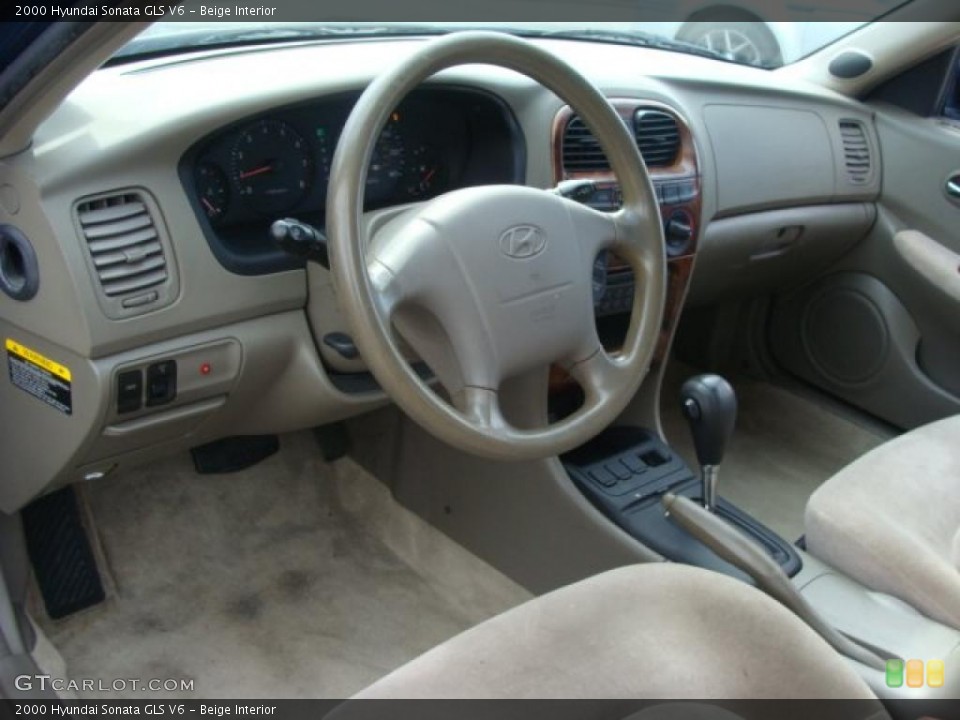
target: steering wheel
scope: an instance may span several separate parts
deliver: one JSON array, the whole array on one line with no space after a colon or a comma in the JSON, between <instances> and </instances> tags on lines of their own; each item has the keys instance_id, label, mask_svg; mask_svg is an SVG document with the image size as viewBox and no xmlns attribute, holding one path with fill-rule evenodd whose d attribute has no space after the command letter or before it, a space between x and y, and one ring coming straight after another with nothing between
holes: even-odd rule
<instances>
[{"instance_id":1,"label":"steering wheel","mask_svg":"<svg viewBox=\"0 0 960 720\"><path fill-rule=\"evenodd\" d=\"M417 423L444 442L469 453L501 460L530 460L564 453L596 435L614 421L637 391L651 363L662 321L666 280L663 231L655 192L636 145L623 122L597 88L556 56L522 39L495 32L470 31L434 39L373 81L357 102L341 134L332 163L327 201L327 225L332 273L339 303L367 366L390 397ZM524 186L496 185L457 190L394 212L392 217L373 221L362 213L366 174L375 146L389 116L409 92L436 72L473 62L516 70L545 86L573 108L597 138L611 164L622 191L622 208L614 213L603 213L548 191ZM558 423L531 429L512 426L500 410L500 387L504 380L552 363L563 366L580 385L586 397L581 408ZM594 318L592 268L600 251L610 248L634 269L636 284L630 324L623 349L615 356L606 353L599 339ZM404 341L427 363L447 392L450 403L431 388L406 359Z\"/></svg>"}]
</instances>

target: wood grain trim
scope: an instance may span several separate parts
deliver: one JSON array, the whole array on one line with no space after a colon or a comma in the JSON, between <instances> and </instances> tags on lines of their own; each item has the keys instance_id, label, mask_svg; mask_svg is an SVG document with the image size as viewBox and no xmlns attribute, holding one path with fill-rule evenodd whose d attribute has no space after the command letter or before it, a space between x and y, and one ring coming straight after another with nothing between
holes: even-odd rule
<instances>
[{"instance_id":1,"label":"wood grain trim","mask_svg":"<svg viewBox=\"0 0 960 720\"><path fill-rule=\"evenodd\" d=\"M691 255L674 259L669 262L667 267L668 279L663 318L658 343L651 366L651 371L655 371L666 361L669 351L671 342L682 312L687 289L692 275L695 258Z\"/></svg>"},{"instance_id":2,"label":"wood grain trim","mask_svg":"<svg viewBox=\"0 0 960 720\"><path fill-rule=\"evenodd\" d=\"M692 222L693 240L687 252L669 259L667 265L667 287L662 324L650 372L655 372L667 359L672 339L681 315L694 264L694 259L701 230L702 190L697 145L687 122L671 107L659 102L646 100L615 98L610 101L621 117L630 118L639 107L650 107L668 113L675 118L680 129L681 149L676 162L670 167L648 168L654 184L665 181L684 180L695 182L695 197L690 201L661 204L661 214L665 220L678 211L684 211ZM592 179L601 187L616 185L616 178L612 171L591 173L587 172L565 173L562 166L563 137L567 124L575 112L567 105L555 115L552 130L552 152L554 181L559 182L566 179ZM553 365L550 372L549 388L551 393L568 390L577 383L561 368ZM625 271L628 265L611 253L607 267L613 271ZM618 348L607 348L608 352L615 354Z\"/></svg>"}]
</instances>

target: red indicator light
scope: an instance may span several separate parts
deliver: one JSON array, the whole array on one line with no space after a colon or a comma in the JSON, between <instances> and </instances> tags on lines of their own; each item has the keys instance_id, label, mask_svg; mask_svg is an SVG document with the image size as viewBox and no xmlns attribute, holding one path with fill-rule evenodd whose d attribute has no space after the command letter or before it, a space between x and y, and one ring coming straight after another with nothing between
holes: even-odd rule
<instances>
[{"instance_id":1,"label":"red indicator light","mask_svg":"<svg viewBox=\"0 0 960 720\"><path fill-rule=\"evenodd\" d=\"M204 362L200 367L200 373L205 376L210 374L212 370L211 364Z\"/></svg>"}]
</instances>

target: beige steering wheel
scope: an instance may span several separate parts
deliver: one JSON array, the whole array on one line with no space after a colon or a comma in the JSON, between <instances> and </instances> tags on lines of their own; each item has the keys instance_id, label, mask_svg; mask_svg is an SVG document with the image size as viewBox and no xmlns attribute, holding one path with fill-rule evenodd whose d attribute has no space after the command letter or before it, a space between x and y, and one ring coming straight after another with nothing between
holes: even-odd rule
<instances>
[{"instance_id":1,"label":"beige steering wheel","mask_svg":"<svg viewBox=\"0 0 960 720\"><path fill-rule=\"evenodd\" d=\"M633 138L613 108L593 85L557 57L522 39L497 32L464 32L433 40L376 79L363 93L343 129L332 164L327 203L331 266L339 302L364 360L383 388L414 421L448 444L474 454L501 460L528 460L559 454L580 445L613 422L637 391L650 365L661 327L666 280L663 232L654 190ZM538 81L575 109L602 145L620 184L624 206L614 214L602 213L542 189L504 185L464 188L403 209L386 222L372 223L362 215L366 170L388 116L411 90L440 70L473 62L509 68ZM535 429L514 428L503 416L498 398L502 381L552 363L563 365L584 390L585 402L577 412L558 423ZM609 248L631 265L637 279L630 325L623 350L614 358L599 343L594 317L591 271L598 253ZM412 369L394 333L393 327L434 372L452 400L446 402Z\"/></svg>"}]
</instances>

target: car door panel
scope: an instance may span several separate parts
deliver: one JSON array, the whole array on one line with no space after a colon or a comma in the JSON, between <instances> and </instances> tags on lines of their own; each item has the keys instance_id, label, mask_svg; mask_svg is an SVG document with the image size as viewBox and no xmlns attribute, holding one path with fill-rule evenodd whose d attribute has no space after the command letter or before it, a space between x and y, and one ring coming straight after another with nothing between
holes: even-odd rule
<instances>
[{"instance_id":1,"label":"car door panel","mask_svg":"<svg viewBox=\"0 0 960 720\"><path fill-rule=\"evenodd\" d=\"M960 125L942 118L923 118L894 106L877 103L875 121L883 173L883 187L878 206L878 221L868 236L816 282L775 301L769 335L774 356L787 371L905 430L960 412L960 209L947 185L956 176L960 147Z\"/></svg>"}]
</instances>

